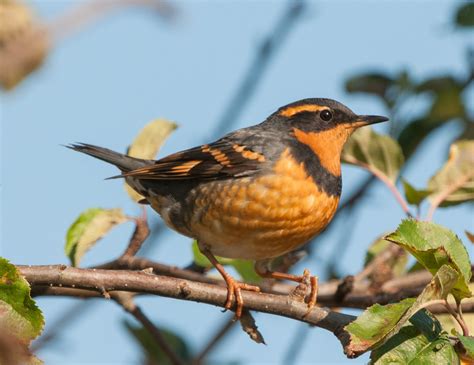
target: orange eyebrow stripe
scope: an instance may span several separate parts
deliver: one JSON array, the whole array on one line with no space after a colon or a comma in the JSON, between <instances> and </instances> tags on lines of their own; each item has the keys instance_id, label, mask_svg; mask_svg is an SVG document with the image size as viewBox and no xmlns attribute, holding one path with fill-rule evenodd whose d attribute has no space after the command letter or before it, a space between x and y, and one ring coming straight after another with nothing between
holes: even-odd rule
<instances>
[{"instance_id":1,"label":"orange eyebrow stripe","mask_svg":"<svg viewBox=\"0 0 474 365\"><path fill-rule=\"evenodd\" d=\"M291 117L297 114L304 112L315 112L327 109L329 109L328 107L311 104L304 104L306 105L291 106L286 108L281 111L280 111L279 115L286 117Z\"/></svg>"}]
</instances>

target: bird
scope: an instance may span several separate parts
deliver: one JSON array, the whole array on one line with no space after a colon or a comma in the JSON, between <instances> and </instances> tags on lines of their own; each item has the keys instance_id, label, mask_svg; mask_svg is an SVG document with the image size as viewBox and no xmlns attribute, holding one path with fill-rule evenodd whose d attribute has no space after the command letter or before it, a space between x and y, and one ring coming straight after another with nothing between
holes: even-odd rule
<instances>
[{"instance_id":1,"label":"bird","mask_svg":"<svg viewBox=\"0 0 474 365\"><path fill-rule=\"evenodd\" d=\"M262 277L302 282L309 279L311 291L307 299L308 314L317 302L318 279L305 269L302 275L271 271L269 267L271 260L300 248L324 229L334 217L340 199L342 186L341 169L341 155L344 145L352 133L360 127L388 121L387 117L375 115L358 115L341 103L328 98L307 98L280 107L260 124L236 130L213 142L174 153L158 160L137 159L105 148L81 142L66 146L114 165L122 172L113 178L122 178L145 199L140 203L149 204L170 228L197 241L199 248L226 281L227 293L224 310L231 310L235 304L235 317L240 319L244 305L241 290L259 292L258 286L238 281L230 275L216 257L254 260L256 272Z\"/></svg>"}]
</instances>

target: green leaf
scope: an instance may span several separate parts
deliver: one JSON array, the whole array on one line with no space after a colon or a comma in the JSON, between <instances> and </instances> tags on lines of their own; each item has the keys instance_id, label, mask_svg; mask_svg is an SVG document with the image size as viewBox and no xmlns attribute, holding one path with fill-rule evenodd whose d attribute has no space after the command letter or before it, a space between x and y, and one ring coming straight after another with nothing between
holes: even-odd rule
<instances>
[{"instance_id":1,"label":"green leaf","mask_svg":"<svg viewBox=\"0 0 474 365\"><path fill-rule=\"evenodd\" d=\"M234 267L241 277L243 281L253 283L259 283L262 279L255 271L254 266L254 262L250 260L232 259L232 262L229 264Z\"/></svg>"},{"instance_id":2,"label":"green leaf","mask_svg":"<svg viewBox=\"0 0 474 365\"><path fill-rule=\"evenodd\" d=\"M400 330L396 335L391 338L382 346L378 348L371 353L371 360L370 364L377 365L418 365L441 364L447 364L454 365L459 364L459 358L453 346L445 335L437 337L435 340L430 340L413 325L408 325Z\"/></svg>"},{"instance_id":3,"label":"green leaf","mask_svg":"<svg viewBox=\"0 0 474 365\"><path fill-rule=\"evenodd\" d=\"M36 337L40 335L44 325L44 319L42 313L30 295L30 287L28 283L20 274L16 267L7 260L0 257L0 322L3 333L8 333L27 344Z\"/></svg>"},{"instance_id":4,"label":"green leaf","mask_svg":"<svg viewBox=\"0 0 474 365\"><path fill-rule=\"evenodd\" d=\"M366 309L357 319L346 326L345 329L350 335L350 344L347 348L350 352L355 354L362 353L375 346L383 342L392 329L397 325L402 317L412 306L415 302L415 298L407 298L398 303L384 305L376 304Z\"/></svg>"},{"instance_id":5,"label":"green leaf","mask_svg":"<svg viewBox=\"0 0 474 365\"><path fill-rule=\"evenodd\" d=\"M416 88L416 92L421 93L425 92L429 92L440 93L446 90L456 88L460 86L458 81L454 77L450 76L441 76L437 77L434 77L427 79L419 84Z\"/></svg>"},{"instance_id":6,"label":"green leaf","mask_svg":"<svg viewBox=\"0 0 474 365\"><path fill-rule=\"evenodd\" d=\"M460 204L465 202L474 200L474 140L465 140L454 143L450 148L449 159L441 169L432 177L428 183L428 189L432 192L429 197L430 201L441 201L440 207Z\"/></svg>"},{"instance_id":7,"label":"green leaf","mask_svg":"<svg viewBox=\"0 0 474 365\"><path fill-rule=\"evenodd\" d=\"M172 365L168 357L157 344L147 329L143 327L133 325L125 320L124 325L128 332L141 347L145 356L142 363L148 365ZM159 328L160 333L162 334L164 339L169 346L186 364L192 360L192 353L190 347L182 337L170 330L163 328Z\"/></svg>"},{"instance_id":8,"label":"green leaf","mask_svg":"<svg viewBox=\"0 0 474 365\"><path fill-rule=\"evenodd\" d=\"M455 16L455 24L459 27L473 27L474 25L474 3L472 2L466 2L458 8L458 9Z\"/></svg>"},{"instance_id":9,"label":"green leaf","mask_svg":"<svg viewBox=\"0 0 474 365\"><path fill-rule=\"evenodd\" d=\"M409 322L417 328L428 340L433 341L439 337L443 330L441 324L434 315L427 310L423 308L410 318Z\"/></svg>"},{"instance_id":10,"label":"green leaf","mask_svg":"<svg viewBox=\"0 0 474 365\"><path fill-rule=\"evenodd\" d=\"M177 127L176 123L163 119L156 119L147 124L140 131L130 146L127 152L128 156L144 159L155 159L156 156L159 150L169 136ZM125 188L131 199L137 202L143 199L144 197L131 188L126 182L125 184Z\"/></svg>"},{"instance_id":11,"label":"green leaf","mask_svg":"<svg viewBox=\"0 0 474 365\"><path fill-rule=\"evenodd\" d=\"M430 194L430 190L419 190L413 187L409 182L404 179L402 179L402 183L404 188L406 198L408 203L414 205L419 206L424 199Z\"/></svg>"},{"instance_id":12,"label":"green leaf","mask_svg":"<svg viewBox=\"0 0 474 365\"><path fill-rule=\"evenodd\" d=\"M399 143L402 148L404 156L408 159L417 149L423 140L432 132L443 125L447 121L441 120L431 120L428 116L424 116L421 118L413 120L404 127L400 133L398 139Z\"/></svg>"},{"instance_id":13,"label":"green leaf","mask_svg":"<svg viewBox=\"0 0 474 365\"><path fill-rule=\"evenodd\" d=\"M398 333L405 324L411 318L428 302L439 299L445 299L453 288L459 275L456 271L447 265L443 265L438 271L431 281L416 299L410 298L406 299L394 304L389 304L384 306L377 304L370 307L360 316L353 322L345 327L346 331L350 334L350 345L346 348L352 353L359 354L383 344L390 338Z\"/></svg>"},{"instance_id":14,"label":"green leaf","mask_svg":"<svg viewBox=\"0 0 474 365\"><path fill-rule=\"evenodd\" d=\"M384 98L388 90L395 80L386 75L381 73L368 73L366 74L361 74L350 78L346 81L345 86L347 92L352 93L364 93L373 94Z\"/></svg>"},{"instance_id":15,"label":"green leaf","mask_svg":"<svg viewBox=\"0 0 474 365\"><path fill-rule=\"evenodd\" d=\"M70 227L67 232L66 237L65 252L70 259L73 266L78 266L84 254L88 250L99 240L111 230L115 226L130 220L123 213L121 209L112 209L92 208L83 212Z\"/></svg>"},{"instance_id":16,"label":"green leaf","mask_svg":"<svg viewBox=\"0 0 474 365\"><path fill-rule=\"evenodd\" d=\"M381 135L374 132L369 126L358 130L353 134L345 146L342 155L342 161L348 163L363 167L370 171L376 175L383 175L393 183L397 180L400 169L404 162L402 151L400 147L396 141L387 135Z\"/></svg>"},{"instance_id":17,"label":"green leaf","mask_svg":"<svg viewBox=\"0 0 474 365\"><path fill-rule=\"evenodd\" d=\"M474 337L470 336L468 336L458 335L458 337L465 350L467 356L474 361Z\"/></svg>"},{"instance_id":18,"label":"green leaf","mask_svg":"<svg viewBox=\"0 0 474 365\"><path fill-rule=\"evenodd\" d=\"M465 116L466 112L462 95L463 87L463 83L451 76L442 76L428 79L422 83L417 87L417 91L421 93L426 92L430 92L432 95L432 101L427 118L431 121L444 121Z\"/></svg>"},{"instance_id":19,"label":"green leaf","mask_svg":"<svg viewBox=\"0 0 474 365\"><path fill-rule=\"evenodd\" d=\"M261 281L261 277L255 272L254 265L253 261L249 260L237 259L230 259L216 256L216 258L222 265L226 265L234 267L241 277L245 282L259 283ZM209 268L213 267L207 257L200 252L197 242L193 240L192 248L194 264L205 268Z\"/></svg>"},{"instance_id":20,"label":"green leaf","mask_svg":"<svg viewBox=\"0 0 474 365\"><path fill-rule=\"evenodd\" d=\"M470 297L471 293L468 286L471 278L471 271L470 260L466 248L455 234L448 229L436 224L429 222L424 222L408 219L400 224L396 231L385 237L387 240L400 245L410 252L424 267L434 275L443 265L448 265L456 271L459 275L457 282L453 289L453 294L458 301L464 298Z\"/></svg>"}]
</instances>

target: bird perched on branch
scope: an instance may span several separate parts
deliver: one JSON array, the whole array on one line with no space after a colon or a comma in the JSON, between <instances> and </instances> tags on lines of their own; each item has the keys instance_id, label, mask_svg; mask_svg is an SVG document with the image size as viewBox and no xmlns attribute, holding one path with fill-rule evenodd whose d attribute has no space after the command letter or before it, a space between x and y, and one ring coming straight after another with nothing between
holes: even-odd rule
<instances>
[{"instance_id":1,"label":"bird perched on branch","mask_svg":"<svg viewBox=\"0 0 474 365\"><path fill-rule=\"evenodd\" d=\"M121 171L121 175L161 216L167 225L182 234L196 239L200 250L221 274L227 285L226 310L231 308L235 298L235 317L240 317L243 306L241 290L260 291L257 286L239 282L226 272L215 256L256 260L256 272L262 276L299 282L309 278L312 285L308 303L308 312L315 306L317 295L317 279L307 271L301 276L270 271L267 261L296 249L311 239L327 226L335 214L341 193L341 154L344 144L355 129L367 125L387 121L383 116L357 115L344 105L334 100L316 98L300 100L282 107L260 124L232 132L214 142L172 154L157 161L138 159L103 148L87 144L74 144L69 147L117 166Z\"/></svg>"}]
</instances>

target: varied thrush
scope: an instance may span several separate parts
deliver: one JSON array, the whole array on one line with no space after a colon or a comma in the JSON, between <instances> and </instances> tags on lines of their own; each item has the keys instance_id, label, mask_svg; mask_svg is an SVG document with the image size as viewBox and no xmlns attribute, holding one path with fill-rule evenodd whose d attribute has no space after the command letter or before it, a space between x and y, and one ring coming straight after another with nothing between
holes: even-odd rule
<instances>
[{"instance_id":1,"label":"varied thrush","mask_svg":"<svg viewBox=\"0 0 474 365\"><path fill-rule=\"evenodd\" d=\"M341 152L345 143L354 130L365 125L388 121L384 116L358 115L342 104L331 99L313 98L298 101L281 107L260 124L232 132L214 142L172 154L157 161L138 159L103 148L87 144L74 144L69 147L117 166L122 171L121 175L161 216L167 225L182 234L197 240L199 248L225 279L227 286L226 309L230 309L235 295L237 317L241 316L243 305L241 289L259 292L259 287L235 281L214 256L254 260L257 273L262 276L299 282L310 277L311 291L308 303L308 313L316 303L317 289L317 278L309 275L309 270L300 276L269 271L268 260L294 250L304 244L326 227L335 214L341 193Z\"/></svg>"}]
</instances>

